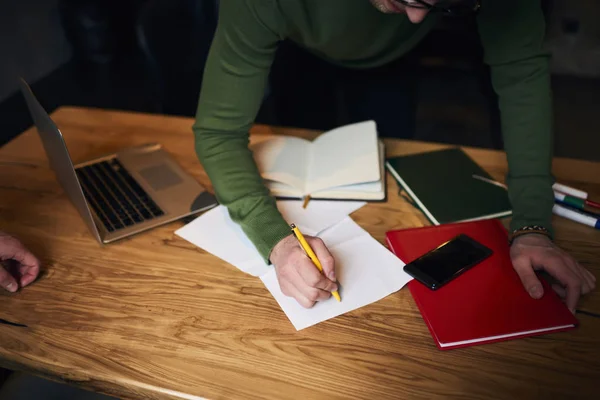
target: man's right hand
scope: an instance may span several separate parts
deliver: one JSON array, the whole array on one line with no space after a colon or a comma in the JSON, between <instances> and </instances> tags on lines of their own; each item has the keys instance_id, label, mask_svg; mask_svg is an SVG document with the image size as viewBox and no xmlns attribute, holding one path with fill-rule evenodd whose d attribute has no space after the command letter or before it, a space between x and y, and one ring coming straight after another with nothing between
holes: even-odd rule
<instances>
[{"instance_id":1,"label":"man's right hand","mask_svg":"<svg viewBox=\"0 0 600 400\"><path fill-rule=\"evenodd\" d=\"M322 274L305 253L293 234L283 239L273 248L270 258L275 267L278 280L282 293L288 297L292 297L301 305L306 308L311 308L317 301L327 299L331 296L331 292L338 289L336 282L334 259L320 238L305 236L306 240L312 248L324 269Z\"/></svg>"}]
</instances>

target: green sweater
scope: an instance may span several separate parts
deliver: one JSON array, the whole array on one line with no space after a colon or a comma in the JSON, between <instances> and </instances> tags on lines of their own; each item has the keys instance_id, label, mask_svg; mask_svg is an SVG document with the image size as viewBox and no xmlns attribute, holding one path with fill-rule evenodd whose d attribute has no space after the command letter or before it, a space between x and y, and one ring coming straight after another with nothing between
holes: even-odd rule
<instances>
[{"instance_id":1,"label":"green sweater","mask_svg":"<svg viewBox=\"0 0 600 400\"><path fill-rule=\"evenodd\" d=\"M427 34L439 18L431 14L420 24L412 24L405 15L382 14L367 0L221 0L218 25L207 62L194 127L196 152L213 184L218 201L227 208L232 219L239 224L267 263L272 249L278 241L291 233L288 222L283 219L260 176L248 145L248 132L261 105L271 64L280 41L287 38L329 62L351 68L366 68L380 66L405 54ZM552 149L552 120L548 54L543 50L544 20L539 1L525 0L485 0L476 19L484 51L484 62L490 66L493 87L498 96L503 134L509 169L507 180L509 197L513 205L512 229L526 225L536 224L551 228L553 198L551 169Z\"/></svg>"}]
</instances>

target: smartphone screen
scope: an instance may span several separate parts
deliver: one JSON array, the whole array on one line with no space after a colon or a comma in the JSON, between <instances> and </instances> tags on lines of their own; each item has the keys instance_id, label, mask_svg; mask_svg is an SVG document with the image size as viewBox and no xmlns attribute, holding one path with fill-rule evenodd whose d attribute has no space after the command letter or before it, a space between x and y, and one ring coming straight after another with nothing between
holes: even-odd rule
<instances>
[{"instance_id":1,"label":"smartphone screen","mask_svg":"<svg viewBox=\"0 0 600 400\"><path fill-rule=\"evenodd\" d=\"M468 269L479 263L492 254L491 250L468 236L463 234L458 236L443 244L408 264L403 268L406 272L432 289L436 289L449 282Z\"/></svg>"}]
</instances>

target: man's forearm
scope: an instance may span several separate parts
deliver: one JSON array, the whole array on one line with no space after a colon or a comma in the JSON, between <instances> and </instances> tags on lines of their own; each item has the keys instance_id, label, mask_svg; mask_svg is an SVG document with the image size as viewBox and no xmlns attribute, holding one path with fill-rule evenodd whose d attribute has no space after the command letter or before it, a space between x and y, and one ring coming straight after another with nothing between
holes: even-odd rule
<instances>
[{"instance_id":1,"label":"man's forearm","mask_svg":"<svg viewBox=\"0 0 600 400\"><path fill-rule=\"evenodd\" d=\"M509 169L507 178L508 192L513 208L513 216L510 229L516 229L529 225L541 225L552 231L551 222L554 200L552 188L553 179L551 171L553 148L552 121L552 111L549 68L546 58L540 56L521 61L512 65L495 66L492 70L492 78L498 94L502 125Z\"/></svg>"},{"instance_id":2,"label":"man's forearm","mask_svg":"<svg viewBox=\"0 0 600 400\"><path fill-rule=\"evenodd\" d=\"M196 124L194 127L196 152L212 182L218 199L221 204L227 207L232 220L238 223L255 246L263 258L267 262L271 250L282 238L290 234L290 228L277 209L275 201L270 195L261 178L247 143L247 135L243 133L210 131L204 129Z\"/></svg>"},{"instance_id":3,"label":"man's forearm","mask_svg":"<svg viewBox=\"0 0 600 400\"><path fill-rule=\"evenodd\" d=\"M514 1L509 4L501 0L489 0L482 9L477 18L480 37L484 50L484 60L491 68L492 83L498 96L502 127L509 168L507 179L509 196L513 207L512 229L516 229L529 225L542 225L551 231L551 224L553 200L551 166L553 149L552 114L549 62L550 55L544 47L545 19L539 3L535 1Z\"/></svg>"},{"instance_id":4,"label":"man's forearm","mask_svg":"<svg viewBox=\"0 0 600 400\"><path fill-rule=\"evenodd\" d=\"M218 201L226 207L232 219L239 224L266 262L272 249L282 238L290 233L289 227L280 214L273 199L264 185L248 145L248 132L260 107L270 68L281 34L274 29L280 26L271 2L235 1L220 2L219 22L206 63L194 127L195 146L198 157L212 182Z\"/></svg>"}]
</instances>

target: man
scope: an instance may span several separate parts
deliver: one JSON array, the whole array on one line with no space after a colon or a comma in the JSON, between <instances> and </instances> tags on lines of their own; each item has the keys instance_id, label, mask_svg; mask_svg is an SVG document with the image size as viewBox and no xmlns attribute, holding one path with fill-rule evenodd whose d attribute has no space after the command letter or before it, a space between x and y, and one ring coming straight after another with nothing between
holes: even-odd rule
<instances>
[{"instance_id":1,"label":"man","mask_svg":"<svg viewBox=\"0 0 600 400\"><path fill-rule=\"evenodd\" d=\"M386 65L403 56L431 30L441 13L455 10L478 9L477 24L484 51L484 61L490 66L492 83L498 96L504 140L509 166L507 180L513 211L511 226L511 259L525 289L534 298L541 298L543 290L534 270L544 269L560 283L553 286L573 312L579 297L595 288L595 278L571 257L554 245L551 223L553 200L551 166L552 151L551 100L548 59L543 49L544 21L539 2L515 0L455 0L447 1L421 0L221 0L218 25L207 63L194 128L197 154L213 183L217 197L228 209L233 220L238 222L265 260L275 266L282 293L294 298L305 307L311 307L317 301L329 298L331 291L336 290L335 261L319 238L307 239L324 266L325 276L321 275L300 248L262 182L248 146L248 132L260 107L265 85L275 53L281 41L289 40L332 64L355 69L369 69Z\"/></svg>"},{"instance_id":2,"label":"man","mask_svg":"<svg viewBox=\"0 0 600 400\"><path fill-rule=\"evenodd\" d=\"M0 286L6 290L13 293L31 283L37 278L40 268L40 262L19 240L5 233L0 231Z\"/></svg>"}]
</instances>

